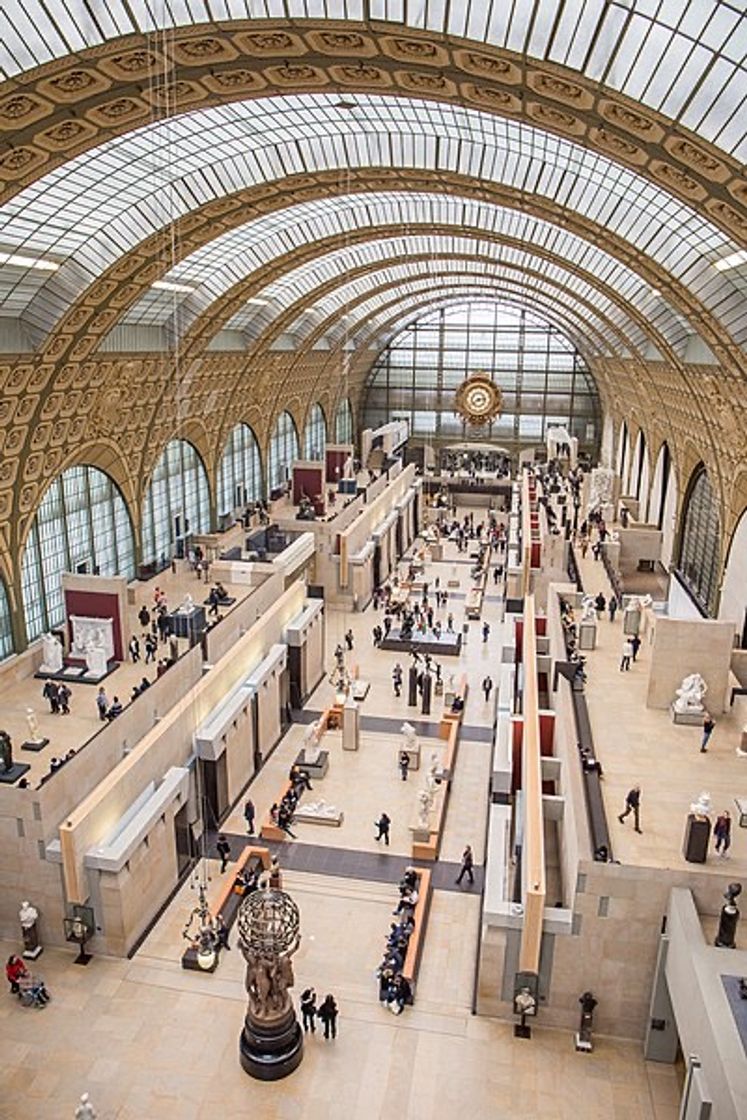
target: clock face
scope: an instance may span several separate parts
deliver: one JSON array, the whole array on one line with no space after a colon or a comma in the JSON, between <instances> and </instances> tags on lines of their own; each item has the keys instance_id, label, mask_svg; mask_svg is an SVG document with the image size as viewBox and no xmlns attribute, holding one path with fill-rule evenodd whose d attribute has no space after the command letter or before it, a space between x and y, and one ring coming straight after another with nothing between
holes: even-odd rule
<instances>
[{"instance_id":1,"label":"clock face","mask_svg":"<svg viewBox=\"0 0 747 1120\"><path fill-rule=\"evenodd\" d=\"M455 410L464 420L474 425L481 425L488 424L500 414L502 402L502 396L501 391L487 373L480 372L472 375L465 380L456 391L455 398Z\"/></svg>"}]
</instances>

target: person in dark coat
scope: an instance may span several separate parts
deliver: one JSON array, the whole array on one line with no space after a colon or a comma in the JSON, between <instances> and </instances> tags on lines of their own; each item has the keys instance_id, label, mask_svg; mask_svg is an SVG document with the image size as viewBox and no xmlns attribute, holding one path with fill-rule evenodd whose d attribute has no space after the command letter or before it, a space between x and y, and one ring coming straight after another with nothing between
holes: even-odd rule
<instances>
[{"instance_id":1,"label":"person in dark coat","mask_svg":"<svg viewBox=\"0 0 747 1120\"><path fill-rule=\"evenodd\" d=\"M716 820L713 831L715 842L715 851L723 858L727 858L727 853L730 846L731 818L728 810L723 810Z\"/></svg>"},{"instance_id":2,"label":"person in dark coat","mask_svg":"<svg viewBox=\"0 0 747 1120\"><path fill-rule=\"evenodd\" d=\"M58 686L53 680L47 679L43 687L42 692L43 697L49 701L51 713L56 714L59 712L59 707Z\"/></svg>"},{"instance_id":3,"label":"person in dark coat","mask_svg":"<svg viewBox=\"0 0 747 1120\"><path fill-rule=\"evenodd\" d=\"M474 876L473 872L474 862L474 858L471 846L467 845L463 852L460 873L455 881L457 885L460 884L465 874L469 877L470 884L474 885Z\"/></svg>"},{"instance_id":4,"label":"person in dark coat","mask_svg":"<svg viewBox=\"0 0 747 1120\"><path fill-rule=\"evenodd\" d=\"M244 816L246 823L249 836L254 835L254 824L256 812L254 804L252 800L248 799L245 804L244 809Z\"/></svg>"},{"instance_id":5,"label":"person in dark coat","mask_svg":"<svg viewBox=\"0 0 747 1120\"><path fill-rule=\"evenodd\" d=\"M231 852L230 845L224 834L220 834L216 845L217 851L221 861L220 874L224 873L226 869L229 856Z\"/></svg>"},{"instance_id":6,"label":"person in dark coat","mask_svg":"<svg viewBox=\"0 0 747 1120\"><path fill-rule=\"evenodd\" d=\"M640 809L640 797L641 791L639 785L635 785L628 793L626 797L625 808L624 812L618 816L619 823L624 823L625 819L632 811L634 815L635 831L641 834L639 813Z\"/></svg>"},{"instance_id":7,"label":"person in dark coat","mask_svg":"<svg viewBox=\"0 0 747 1120\"><path fill-rule=\"evenodd\" d=\"M319 1007L317 1013L324 1026L324 1038L328 1040L336 1038L336 1023L339 1012L335 999L331 994L328 994L323 1002Z\"/></svg>"},{"instance_id":8,"label":"person in dark coat","mask_svg":"<svg viewBox=\"0 0 747 1120\"><path fill-rule=\"evenodd\" d=\"M391 821L386 813L382 812L379 819L375 824L378 832L374 839L378 841L384 839L386 846L389 846L390 841L389 837L389 833Z\"/></svg>"},{"instance_id":9,"label":"person in dark coat","mask_svg":"<svg viewBox=\"0 0 747 1120\"><path fill-rule=\"evenodd\" d=\"M316 1001L316 994L314 988L306 988L301 995L300 1006L304 1031L315 1033L315 1020L317 1012Z\"/></svg>"}]
</instances>

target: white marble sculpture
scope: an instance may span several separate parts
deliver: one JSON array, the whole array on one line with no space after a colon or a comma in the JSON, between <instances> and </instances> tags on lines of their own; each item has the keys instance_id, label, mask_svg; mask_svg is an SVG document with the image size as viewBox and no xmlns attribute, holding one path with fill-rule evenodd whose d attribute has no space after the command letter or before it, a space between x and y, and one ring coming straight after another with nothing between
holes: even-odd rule
<instances>
[{"instance_id":1,"label":"white marble sculpture","mask_svg":"<svg viewBox=\"0 0 747 1120\"><path fill-rule=\"evenodd\" d=\"M590 487L588 509L593 511L611 503L613 499L614 472L607 468L600 467L592 470L590 476Z\"/></svg>"},{"instance_id":2,"label":"white marble sculpture","mask_svg":"<svg viewBox=\"0 0 747 1120\"><path fill-rule=\"evenodd\" d=\"M674 711L681 713L701 713L705 711L703 702L707 689L706 683L700 674L695 673L684 678L680 687L676 692L676 697L673 704Z\"/></svg>"},{"instance_id":3,"label":"white marble sculpture","mask_svg":"<svg viewBox=\"0 0 747 1120\"><path fill-rule=\"evenodd\" d=\"M582 600L582 613L581 622L597 622L597 615L594 597L590 595L585 595Z\"/></svg>"},{"instance_id":4,"label":"white marble sculpture","mask_svg":"<svg viewBox=\"0 0 747 1120\"><path fill-rule=\"evenodd\" d=\"M53 674L58 673L62 670L63 664L63 651L61 642L51 633L47 633L42 637L43 657L43 661L39 671L44 674Z\"/></svg>"},{"instance_id":5,"label":"white marble sculpture","mask_svg":"<svg viewBox=\"0 0 747 1120\"><path fill-rule=\"evenodd\" d=\"M80 1099L80 1103L77 1107L75 1113L75 1120L96 1120L98 1114L90 1101L88 1093L83 1093Z\"/></svg>"},{"instance_id":6,"label":"white marble sculpture","mask_svg":"<svg viewBox=\"0 0 747 1120\"><path fill-rule=\"evenodd\" d=\"M31 929L38 919L38 910L27 900L23 900L19 912L19 919L22 929Z\"/></svg>"},{"instance_id":7,"label":"white marble sculpture","mask_svg":"<svg viewBox=\"0 0 747 1120\"><path fill-rule=\"evenodd\" d=\"M85 652L85 656L88 674L98 677L106 676L108 664L104 641L103 633L100 629L98 632L92 632L88 639Z\"/></svg>"},{"instance_id":8,"label":"white marble sculpture","mask_svg":"<svg viewBox=\"0 0 747 1120\"><path fill-rule=\"evenodd\" d=\"M72 628L71 653L80 658L86 658L90 642L93 646L103 648L105 656L107 662L114 658L113 618L90 617L71 615L70 620Z\"/></svg>"},{"instance_id":9,"label":"white marble sculpture","mask_svg":"<svg viewBox=\"0 0 747 1120\"><path fill-rule=\"evenodd\" d=\"M195 610L195 603L192 595L188 593L185 596L180 606L180 611L189 614Z\"/></svg>"},{"instance_id":10,"label":"white marble sculpture","mask_svg":"<svg viewBox=\"0 0 747 1120\"><path fill-rule=\"evenodd\" d=\"M440 773L440 761L437 752L432 751L429 757L429 763L428 767L427 780L433 788L439 783L441 774Z\"/></svg>"},{"instance_id":11,"label":"white marble sculpture","mask_svg":"<svg viewBox=\"0 0 747 1120\"><path fill-rule=\"evenodd\" d=\"M417 751L417 737L415 729L409 722L405 721L401 726L401 731L404 737L404 740L402 749L406 751Z\"/></svg>"},{"instance_id":12,"label":"white marble sculpture","mask_svg":"<svg viewBox=\"0 0 747 1120\"><path fill-rule=\"evenodd\" d=\"M304 802L302 808L299 812L305 817L314 817L320 819L336 819L341 815L337 807L320 798L316 801Z\"/></svg>"},{"instance_id":13,"label":"white marble sculpture","mask_svg":"<svg viewBox=\"0 0 747 1120\"><path fill-rule=\"evenodd\" d=\"M428 830L430 823L430 814L433 804L433 797L428 789L421 789L417 795L417 828L424 830Z\"/></svg>"},{"instance_id":14,"label":"white marble sculpture","mask_svg":"<svg viewBox=\"0 0 747 1120\"><path fill-rule=\"evenodd\" d=\"M303 755L304 763L310 766L314 766L318 763L321 751L320 739L321 731L319 725L315 723L306 736L303 745Z\"/></svg>"},{"instance_id":15,"label":"white marble sculpture","mask_svg":"<svg viewBox=\"0 0 747 1120\"><path fill-rule=\"evenodd\" d=\"M33 709L29 707L26 710L26 720L29 731L29 742L33 743L38 742L42 739L40 731L37 717Z\"/></svg>"},{"instance_id":16,"label":"white marble sculpture","mask_svg":"<svg viewBox=\"0 0 747 1120\"><path fill-rule=\"evenodd\" d=\"M690 804L690 813L699 816L708 816L711 810L711 799L710 794L706 791L702 791L699 795L697 800Z\"/></svg>"}]
</instances>

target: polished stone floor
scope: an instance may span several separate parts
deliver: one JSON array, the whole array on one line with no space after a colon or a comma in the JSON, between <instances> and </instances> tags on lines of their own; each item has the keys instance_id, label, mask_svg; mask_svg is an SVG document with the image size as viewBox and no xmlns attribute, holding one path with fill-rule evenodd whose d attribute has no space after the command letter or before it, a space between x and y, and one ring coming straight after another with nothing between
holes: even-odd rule
<instances>
[{"instance_id":1,"label":"polished stone floor","mask_svg":"<svg viewBox=\"0 0 747 1120\"><path fill-rule=\"evenodd\" d=\"M436 736L440 699L427 717L392 695L391 672L398 656L372 647L371 631L381 615L328 611L328 669L334 647L351 626L355 645L347 661L372 685L362 707L364 719L359 752L342 752L339 736L327 736L332 754L329 773L313 791L346 812L341 829L298 823L298 843L280 846L284 883L301 912L302 943L294 961L297 994L312 983L320 995L333 991L340 1005L339 1038L333 1043L311 1037L300 1069L281 1084L262 1084L247 1078L238 1064L238 1042L245 1002L242 959L234 943L213 976L181 970L182 930L198 897L189 881L179 891L130 962L97 957L84 969L74 965L70 953L47 950L38 965L55 998L44 1011L24 1010L10 995L0 1002L0 1120L56 1120L73 1115L80 1092L89 1090L100 1120L237 1120L256 1115L264 1120L449 1120L461 1113L484 1120L676 1120L680 1081L678 1069L643 1062L639 1044L599 1038L593 1055L576 1054L571 1033L535 1029L532 1040L514 1039L511 1025L471 1015L480 914L479 874L475 890L440 881L456 868L465 843L472 843L479 865L483 861L494 696L487 703L479 685L487 673L497 682L502 646L501 602L496 593L489 595L482 616L491 623L490 639L483 643L480 621L468 623L467 640L457 664L471 682L414 1008L396 1019L378 1003L374 973L397 896L396 881L408 857L418 772L402 783L396 765L402 720L417 718L424 756L443 748ZM306 729L294 723L250 788L260 819L277 794ZM460 586L440 617L452 610L460 628L470 572L447 544L445 562L427 567L428 580L458 578ZM393 819L391 848L382 851L373 838L373 820L384 808ZM225 881L215 860L208 857L197 868L213 898ZM240 804L225 823L237 857L245 831ZM308 709L321 710L334 698L326 679L309 699Z\"/></svg>"}]
</instances>

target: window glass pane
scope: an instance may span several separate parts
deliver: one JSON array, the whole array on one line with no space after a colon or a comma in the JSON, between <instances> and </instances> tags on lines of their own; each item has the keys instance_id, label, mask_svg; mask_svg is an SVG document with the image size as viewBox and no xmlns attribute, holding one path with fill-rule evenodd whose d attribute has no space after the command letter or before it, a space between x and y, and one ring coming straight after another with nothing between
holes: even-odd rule
<instances>
[{"instance_id":1,"label":"window glass pane","mask_svg":"<svg viewBox=\"0 0 747 1120\"><path fill-rule=\"evenodd\" d=\"M30 641L64 621L64 605L61 576L67 571L81 571L108 576L122 575L130 580L135 574L134 543L130 518L120 491L108 475L92 467L82 465L69 468L49 486L38 509L27 538L22 561L22 590L27 636ZM2 655L2 611L0 607L0 655Z\"/></svg>"},{"instance_id":2,"label":"window glass pane","mask_svg":"<svg viewBox=\"0 0 747 1120\"><path fill-rule=\"evenodd\" d=\"M314 403L310 410L304 430L303 449L303 458L307 460L323 460L326 442L326 421L324 413L319 403Z\"/></svg>"},{"instance_id":3,"label":"window glass pane","mask_svg":"<svg viewBox=\"0 0 747 1120\"><path fill-rule=\"evenodd\" d=\"M239 424L230 433L219 465L218 476L218 515L222 516L239 509L250 502L259 500L262 496L262 468L259 447L253 431L248 425Z\"/></svg>"},{"instance_id":4,"label":"window glass pane","mask_svg":"<svg viewBox=\"0 0 747 1120\"><path fill-rule=\"evenodd\" d=\"M3 659L11 655L14 651L9 604L6 589L4 584L0 579L0 659Z\"/></svg>"},{"instance_id":5,"label":"window glass pane","mask_svg":"<svg viewBox=\"0 0 747 1120\"><path fill-rule=\"evenodd\" d=\"M709 615L715 616L719 576L719 557L720 523L717 503L705 468L700 466L696 471L691 482L684 510L679 561L679 572L695 597Z\"/></svg>"},{"instance_id":6,"label":"window glass pane","mask_svg":"<svg viewBox=\"0 0 747 1120\"><path fill-rule=\"evenodd\" d=\"M299 458L299 447L298 436L294 420L287 411L283 411L278 418L270 440L268 463L268 489L270 493L274 490L284 485L290 475L290 469L293 461Z\"/></svg>"},{"instance_id":7,"label":"window glass pane","mask_svg":"<svg viewBox=\"0 0 747 1120\"><path fill-rule=\"evenodd\" d=\"M337 443L353 443L353 419L351 406L349 401L346 397L340 404L337 409L335 426Z\"/></svg>"},{"instance_id":8,"label":"window glass pane","mask_svg":"<svg viewBox=\"0 0 747 1120\"><path fill-rule=\"evenodd\" d=\"M210 530L209 493L207 475L203 464L194 446L183 440L173 440L168 444L156 465L144 500L142 531L144 564L165 563L174 555L182 555L187 535L206 533Z\"/></svg>"}]
</instances>

